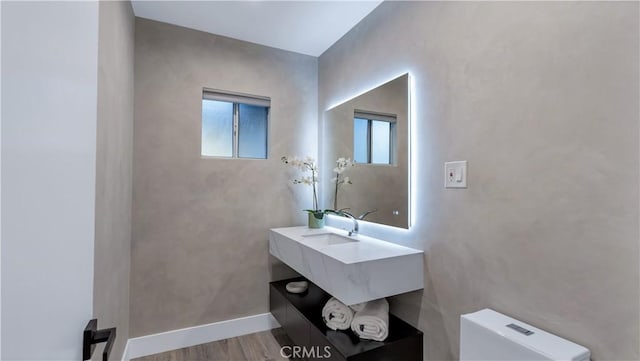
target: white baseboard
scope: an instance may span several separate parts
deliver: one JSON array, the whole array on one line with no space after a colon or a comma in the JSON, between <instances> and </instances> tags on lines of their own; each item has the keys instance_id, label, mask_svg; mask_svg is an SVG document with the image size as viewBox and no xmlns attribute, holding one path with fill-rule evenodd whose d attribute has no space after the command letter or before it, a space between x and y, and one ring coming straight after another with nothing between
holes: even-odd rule
<instances>
[{"instance_id":1,"label":"white baseboard","mask_svg":"<svg viewBox=\"0 0 640 361\"><path fill-rule=\"evenodd\" d=\"M128 361L131 359L177 349L258 332L266 331L280 326L271 313L265 313L256 315L213 323L155 334L129 339L125 348L123 355L123 361Z\"/></svg>"},{"instance_id":2,"label":"white baseboard","mask_svg":"<svg viewBox=\"0 0 640 361\"><path fill-rule=\"evenodd\" d=\"M130 361L129 353L129 349L130 339L126 342L122 357L122 361Z\"/></svg>"}]
</instances>

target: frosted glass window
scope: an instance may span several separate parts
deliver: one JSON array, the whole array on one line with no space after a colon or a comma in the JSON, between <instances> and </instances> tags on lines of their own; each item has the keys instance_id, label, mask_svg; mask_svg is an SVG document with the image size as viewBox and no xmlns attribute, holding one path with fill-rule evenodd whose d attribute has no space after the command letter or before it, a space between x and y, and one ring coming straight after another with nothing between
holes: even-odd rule
<instances>
[{"instance_id":1,"label":"frosted glass window","mask_svg":"<svg viewBox=\"0 0 640 361\"><path fill-rule=\"evenodd\" d=\"M269 98L237 94L205 89L203 93L202 106L202 124L201 155L206 156L237 158L251 158L266 159L268 155L268 129L270 102Z\"/></svg>"},{"instance_id":2,"label":"frosted glass window","mask_svg":"<svg viewBox=\"0 0 640 361\"><path fill-rule=\"evenodd\" d=\"M267 158L267 126L268 108L261 106L250 105L244 104L239 104L239 133L238 156L242 158Z\"/></svg>"},{"instance_id":3,"label":"frosted glass window","mask_svg":"<svg viewBox=\"0 0 640 361\"><path fill-rule=\"evenodd\" d=\"M391 114L380 114L371 112L355 110L354 115L354 140L353 144L354 148L354 160L358 163L381 164L395 164L395 156L396 152L395 147L396 142L395 139L396 116Z\"/></svg>"},{"instance_id":4,"label":"frosted glass window","mask_svg":"<svg viewBox=\"0 0 640 361\"><path fill-rule=\"evenodd\" d=\"M231 157L233 150L233 103L218 101L204 99L202 105L202 155L211 156Z\"/></svg>"},{"instance_id":5,"label":"frosted glass window","mask_svg":"<svg viewBox=\"0 0 640 361\"><path fill-rule=\"evenodd\" d=\"M354 118L354 159L356 163L368 163L368 124L369 120L360 118Z\"/></svg>"},{"instance_id":6,"label":"frosted glass window","mask_svg":"<svg viewBox=\"0 0 640 361\"><path fill-rule=\"evenodd\" d=\"M390 148L391 123L383 121L372 120L371 125L371 163L376 164L391 164L391 146Z\"/></svg>"}]
</instances>

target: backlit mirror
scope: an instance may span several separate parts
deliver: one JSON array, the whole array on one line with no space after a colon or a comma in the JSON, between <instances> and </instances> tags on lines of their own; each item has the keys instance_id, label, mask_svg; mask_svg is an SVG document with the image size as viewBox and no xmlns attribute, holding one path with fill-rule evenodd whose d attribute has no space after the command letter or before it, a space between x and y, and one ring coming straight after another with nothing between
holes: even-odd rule
<instances>
[{"instance_id":1,"label":"backlit mirror","mask_svg":"<svg viewBox=\"0 0 640 361\"><path fill-rule=\"evenodd\" d=\"M323 140L324 154L321 167L323 184L323 200L326 208L345 209L354 216L368 221L396 227L409 228L410 197L409 192L409 169L410 79L407 73L324 112L324 136ZM340 158L349 158L357 163L353 166L347 166L340 175L336 198L336 161Z\"/></svg>"}]
</instances>

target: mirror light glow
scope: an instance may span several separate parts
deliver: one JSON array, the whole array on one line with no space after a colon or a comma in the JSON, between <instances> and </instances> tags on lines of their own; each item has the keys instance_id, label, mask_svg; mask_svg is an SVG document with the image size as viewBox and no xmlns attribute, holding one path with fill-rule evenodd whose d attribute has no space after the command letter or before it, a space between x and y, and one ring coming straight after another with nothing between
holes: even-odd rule
<instances>
[{"instance_id":1,"label":"mirror light glow","mask_svg":"<svg viewBox=\"0 0 640 361\"><path fill-rule=\"evenodd\" d=\"M361 224L361 232L364 234L398 235L405 236L412 232L411 227L416 224L416 215L417 205L415 188L417 184L417 168L418 160L416 148L417 148L416 120L417 116L415 99L416 95L416 89L414 77L410 71L403 71L394 76L386 77L378 83L366 87L352 95L334 103L324 111L330 110L373 89L391 80L408 73L409 83L409 138L408 136L409 148L408 161L410 165L408 178L409 200L409 228L407 229L376 223L372 223L367 221L359 221ZM350 226L351 221L342 217L332 215L328 215L329 224L334 224L341 227L346 227ZM323 148L322 153L326 158L326 152Z\"/></svg>"}]
</instances>

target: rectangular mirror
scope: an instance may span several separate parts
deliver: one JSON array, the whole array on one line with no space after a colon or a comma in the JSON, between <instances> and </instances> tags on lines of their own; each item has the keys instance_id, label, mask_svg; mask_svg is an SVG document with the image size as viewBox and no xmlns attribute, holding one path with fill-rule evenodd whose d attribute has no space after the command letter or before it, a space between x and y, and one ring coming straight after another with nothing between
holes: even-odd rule
<instances>
[{"instance_id":1,"label":"rectangular mirror","mask_svg":"<svg viewBox=\"0 0 640 361\"><path fill-rule=\"evenodd\" d=\"M366 221L402 228L409 228L410 192L409 176L410 126L410 83L409 74L405 74L324 112L323 163L320 168L323 172L322 177L324 193L323 198L325 208L345 209L357 218L360 217ZM353 167L347 167L340 175L341 180L348 178L348 182L339 184L336 198L336 161L340 158L349 158L357 163Z\"/></svg>"}]
</instances>

